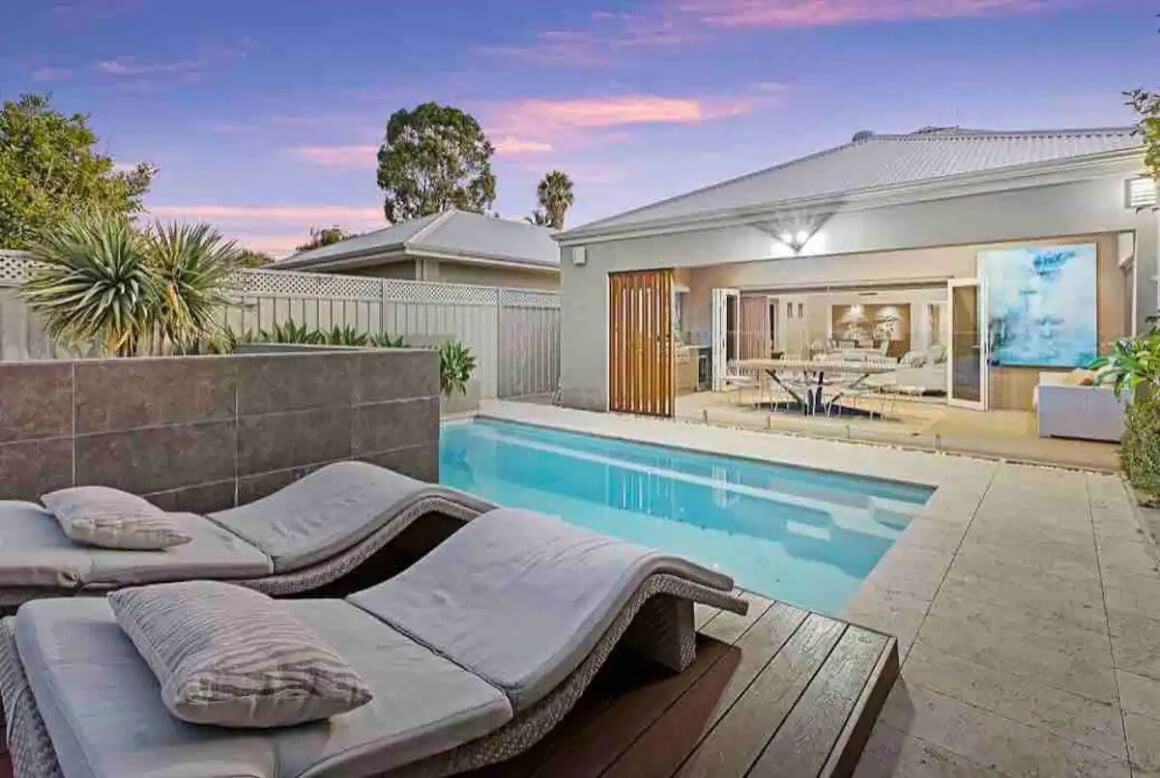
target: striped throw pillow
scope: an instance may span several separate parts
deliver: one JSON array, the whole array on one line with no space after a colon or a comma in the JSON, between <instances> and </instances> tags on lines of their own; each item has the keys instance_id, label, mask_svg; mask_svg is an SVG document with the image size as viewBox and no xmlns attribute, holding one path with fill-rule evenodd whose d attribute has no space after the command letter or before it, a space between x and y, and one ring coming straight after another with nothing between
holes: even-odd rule
<instances>
[{"instance_id":1,"label":"striped throw pillow","mask_svg":"<svg viewBox=\"0 0 1160 778\"><path fill-rule=\"evenodd\" d=\"M328 718L354 709L370 701L373 693L346 661L317 634L300 622L284 603L244 587L213 581L191 581L130 588L107 595L118 623L159 680L163 702L174 716L188 722L238 728L265 728L287 726Z\"/></svg>"},{"instance_id":2,"label":"striped throw pillow","mask_svg":"<svg viewBox=\"0 0 1160 778\"><path fill-rule=\"evenodd\" d=\"M54 514L67 537L80 543L105 548L133 550L159 550L189 542L192 538L178 527L164 511L138 496L117 489L101 486L80 486L62 489L44 495L40 498L45 507Z\"/></svg>"}]
</instances>

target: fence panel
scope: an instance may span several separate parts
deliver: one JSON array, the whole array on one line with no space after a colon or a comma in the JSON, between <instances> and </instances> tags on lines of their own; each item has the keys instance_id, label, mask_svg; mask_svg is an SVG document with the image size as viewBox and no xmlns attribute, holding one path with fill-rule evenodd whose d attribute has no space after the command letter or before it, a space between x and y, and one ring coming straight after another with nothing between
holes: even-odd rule
<instances>
[{"instance_id":1,"label":"fence panel","mask_svg":"<svg viewBox=\"0 0 1160 778\"><path fill-rule=\"evenodd\" d=\"M500 336L501 350L498 362L500 369L498 395L505 398L554 393L558 389L560 367L559 296L553 292L502 289L500 293Z\"/></svg>"},{"instance_id":2,"label":"fence panel","mask_svg":"<svg viewBox=\"0 0 1160 778\"><path fill-rule=\"evenodd\" d=\"M415 345L432 345L445 338L461 339L477 358L476 378L482 398L515 397L556 392L559 380L560 340L559 295L548 291L502 289L495 287L268 270L247 270L236 272L233 283L238 301L223 312L223 319L235 333L256 332L288 321L323 330L349 326L360 333L400 335ZM27 256L17 252L0 252L0 361L76 357L53 346L44 333L42 323L18 297L16 288L23 278L28 262Z\"/></svg>"}]
</instances>

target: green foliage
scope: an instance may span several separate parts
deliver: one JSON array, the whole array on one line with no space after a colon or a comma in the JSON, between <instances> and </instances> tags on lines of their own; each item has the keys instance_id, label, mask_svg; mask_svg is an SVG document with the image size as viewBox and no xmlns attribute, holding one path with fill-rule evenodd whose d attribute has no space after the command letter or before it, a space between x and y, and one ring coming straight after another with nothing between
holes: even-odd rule
<instances>
[{"instance_id":1,"label":"green foliage","mask_svg":"<svg viewBox=\"0 0 1160 778\"><path fill-rule=\"evenodd\" d=\"M458 108L427 102L410 111L405 109L395 112L388 121L385 139L378 153L377 184L384 193L384 211L387 219L395 223L453 209L484 213L496 197L496 182L490 164L494 149L476 120Z\"/></svg>"},{"instance_id":2,"label":"green foliage","mask_svg":"<svg viewBox=\"0 0 1160 778\"><path fill-rule=\"evenodd\" d=\"M44 317L46 333L57 342L72 347L96 347L109 354L133 355L156 319L161 291L160 279L147 260L142 239L125 215L96 212L82 212L47 229L31 247L34 264L19 293L32 309Z\"/></svg>"},{"instance_id":3,"label":"green foliage","mask_svg":"<svg viewBox=\"0 0 1160 778\"><path fill-rule=\"evenodd\" d=\"M524 220L533 225L547 227L551 226L551 221L549 215L544 211L540 209L536 209L528 216Z\"/></svg>"},{"instance_id":4,"label":"green foliage","mask_svg":"<svg viewBox=\"0 0 1160 778\"><path fill-rule=\"evenodd\" d=\"M183 352L197 343L217 338L221 334L220 309L231 301L227 293L231 274L236 268L237 249L210 227L154 224L144 233L138 232L125 214L88 210L67 217L48 229L30 246L35 265L20 292L31 308L45 317L47 333L58 342L71 347L94 347L106 353L126 356L143 353Z\"/></svg>"},{"instance_id":5,"label":"green foliage","mask_svg":"<svg viewBox=\"0 0 1160 778\"><path fill-rule=\"evenodd\" d=\"M274 257L269 254L248 249L240 249L238 256L238 263L241 267L250 268L259 268L270 264L275 261Z\"/></svg>"},{"instance_id":6,"label":"green foliage","mask_svg":"<svg viewBox=\"0 0 1160 778\"><path fill-rule=\"evenodd\" d=\"M1160 331L1154 329L1150 332L1130 339L1121 339L1114 344L1110 353L1099 358L1090 366L1097 371L1097 383L1105 384L1110 383L1118 397L1127 392L1129 396L1135 396L1142 385L1153 395L1160 395Z\"/></svg>"},{"instance_id":7,"label":"green foliage","mask_svg":"<svg viewBox=\"0 0 1160 778\"><path fill-rule=\"evenodd\" d=\"M336 325L333 329L324 335L326 345L357 347L365 347L370 343L367 334L360 332L350 325L340 327Z\"/></svg>"},{"instance_id":8,"label":"green foliage","mask_svg":"<svg viewBox=\"0 0 1160 778\"><path fill-rule=\"evenodd\" d=\"M99 139L88 126L86 116L79 114L67 116L53 109L48 95L24 94L16 100L5 101L0 111L0 248L29 249L40 235L62 223L67 217L81 210L97 210L119 216L140 211L142 198L157 170L144 162L130 171L116 171L113 159L94 150Z\"/></svg>"},{"instance_id":9,"label":"green foliage","mask_svg":"<svg viewBox=\"0 0 1160 778\"><path fill-rule=\"evenodd\" d=\"M223 308L233 302L228 293L232 274L238 267L239 251L233 241L225 241L218 232L206 224L190 225L155 223L143 237L143 244L148 262L156 275L160 286L155 315L155 333L179 351L194 342L217 337L222 331L220 315Z\"/></svg>"},{"instance_id":10,"label":"green foliage","mask_svg":"<svg viewBox=\"0 0 1160 778\"><path fill-rule=\"evenodd\" d=\"M296 323L292 319L282 323L276 323L269 329L259 329L255 342L285 344L323 345L326 341L326 337L320 330L308 328L305 324Z\"/></svg>"},{"instance_id":11,"label":"green foliage","mask_svg":"<svg viewBox=\"0 0 1160 778\"><path fill-rule=\"evenodd\" d=\"M1154 392L1146 392L1138 395L1126 412L1125 432L1121 445L1121 462L1128 479L1144 498L1154 504L1160 500L1160 395Z\"/></svg>"},{"instance_id":12,"label":"green foliage","mask_svg":"<svg viewBox=\"0 0 1160 778\"><path fill-rule=\"evenodd\" d=\"M1127 103L1137 114L1136 132L1142 138L1145 150L1145 164L1154 180L1160 181L1160 93L1137 89L1125 93Z\"/></svg>"},{"instance_id":13,"label":"green foliage","mask_svg":"<svg viewBox=\"0 0 1160 778\"><path fill-rule=\"evenodd\" d=\"M380 348L407 348L404 337L401 335L393 338L389 333L378 333L370 336L369 345Z\"/></svg>"},{"instance_id":14,"label":"green foliage","mask_svg":"<svg viewBox=\"0 0 1160 778\"><path fill-rule=\"evenodd\" d=\"M466 394L468 382L476 366L476 361L469 348L459 341L447 341L440 345L438 351L440 358L440 374L441 390L445 395L450 396L454 393Z\"/></svg>"},{"instance_id":15,"label":"green foliage","mask_svg":"<svg viewBox=\"0 0 1160 778\"><path fill-rule=\"evenodd\" d=\"M296 251L305 251L330 245L337 243L352 237L356 237L358 233L350 233L337 226L332 226L334 227L318 229L311 228L309 232L310 236L310 240L306 243L297 246Z\"/></svg>"},{"instance_id":16,"label":"green foliage","mask_svg":"<svg viewBox=\"0 0 1160 778\"><path fill-rule=\"evenodd\" d=\"M557 230L563 229L567 210L574 204L573 183L564 172L557 170L552 170L544 176L537 186L537 195L539 204L548 217L548 225Z\"/></svg>"}]
</instances>

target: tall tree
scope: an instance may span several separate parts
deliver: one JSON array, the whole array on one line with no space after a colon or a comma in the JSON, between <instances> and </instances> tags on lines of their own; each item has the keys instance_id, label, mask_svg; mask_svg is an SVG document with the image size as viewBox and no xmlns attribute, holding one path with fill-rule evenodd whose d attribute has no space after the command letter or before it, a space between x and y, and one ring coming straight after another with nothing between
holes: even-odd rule
<instances>
[{"instance_id":1,"label":"tall tree","mask_svg":"<svg viewBox=\"0 0 1160 778\"><path fill-rule=\"evenodd\" d=\"M113 159L94 151L99 138L88 126L88 118L80 114L68 116L52 108L48 95L27 94L5 102L0 110L0 248L28 248L47 230L83 208L98 209L108 215L128 215L141 210L143 197L157 171L152 165L142 163L127 171L116 170Z\"/></svg>"},{"instance_id":2,"label":"tall tree","mask_svg":"<svg viewBox=\"0 0 1160 778\"><path fill-rule=\"evenodd\" d=\"M1160 92L1139 88L1124 93L1128 105L1133 108L1137 115L1136 131L1142 138L1145 151L1145 163L1150 175L1155 181L1160 182Z\"/></svg>"},{"instance_id":3,"label":"tall tree","mask_svg":"<svg viewBox=\"0 0 1160 778\"><path fill-rule=\"evenodd\" d=\"M385 139L378 153L377 184L384 192L384 211L387 219L395 223L455 208L482 213L493 203L496 195L496 182L490 164L494 149L478 123L473 117L457 108L429 102L420 105L413 110L399 110L392 115L387 124Z\"/></svg>"},{"instance_id":4,"label":"tall tree","mask_svg":"<svg viewBox=\"0 0 1160 778\"><path fill-rule=\"evenodd\" d=\"M538 208L532 212L529 216L525 217L525 221L532 225L548 227L551 226L551 217L543 210Z\"/></svg>"},{"instance_id":5,"label":"tall tree","mask_svg":"<svg viewBox=\"0 0 1160 778\"><path fill-rule=\"evenodd\" d=\"M567 210L574 203L573 186L572 181L564 172L557 170L552 170L538 183L537 194L540 205L549 217L549 225L556 230L563 229Z\"/></svg>"},{"instance_id":6,"label":"tall tree","mask_svg":"<svg viewBox=\"0 0 1160 778\"><path fill-rule=\"evenodd\" d=\"M311 238L308 242L296 247L297 251L305 251L334 244L355 236L358 234L347 232L337 225L329 228L323 228L319 229L311 228L309 233Z\"/></svg>"},{"instance_id":7,"label":"tall tree","mask_svg":"<svg viewBox=\"0 0 1160 778\"><path fill-rule=\"evenodd\" d=\"M272 263L275 261L274 257L267 253L245 248L239 250L237 261L239 266L249 268L258 268Z\"/></svg>"}]
</instances>

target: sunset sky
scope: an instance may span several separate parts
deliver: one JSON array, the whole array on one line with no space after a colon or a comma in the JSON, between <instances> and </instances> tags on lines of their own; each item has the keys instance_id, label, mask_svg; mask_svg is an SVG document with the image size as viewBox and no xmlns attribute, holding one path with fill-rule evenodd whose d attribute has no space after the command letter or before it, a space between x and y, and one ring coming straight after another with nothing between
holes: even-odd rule
<instances>
[{"instance_id":1,"label":"sunset sky","mask_svg":"<svg viewBox=\"0 0 1160 778\"><path fill-rule=\"evenodd\" d=\"M847 141L855 131L904 132L931 124L1003 129L1120 125L1132 122L1119 92L1160 82L1160 37L1156 33L1158 4L1149 0L560 0L330 0L0 0L0 99L28 91L50 91L59 109L88 113L106 152L125 165L147 159L161 169L146 203L160 218L206 219L249 246L283 255L305 239L308 228L336 225L358 232L384 225L375 175L375 151L391 112L429 100L457 105L477 116L496 148L497 211L519 219L535 207L535 182L550 168L564 169L575 181L576 203L567 221L571 226Z\"/></svg>"}]
</instances>

